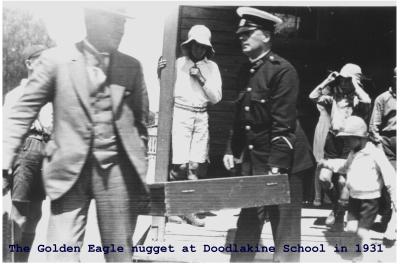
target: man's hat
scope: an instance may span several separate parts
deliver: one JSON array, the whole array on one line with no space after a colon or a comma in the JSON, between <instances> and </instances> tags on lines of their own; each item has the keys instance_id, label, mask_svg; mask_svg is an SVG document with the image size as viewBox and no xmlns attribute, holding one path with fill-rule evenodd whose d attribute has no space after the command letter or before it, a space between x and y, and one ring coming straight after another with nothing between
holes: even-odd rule
<instances>
[{"instance_id":1,"label":"man's hat","mask_svg":"<svg viewBox=\"0 0 400 265\"><path fill-rule=\"evenodd\" d=\"M134 17L129 15L126 9L118 7L102 7L104 6L98 7L94 7L90 6L85 8L85 13L89 12L96 13L102 13L106 14L119 16L128 19L134 19Z\"/></svg>"},{"instance_id":2,"label":"man's hat","mask_svg":"<svg viewBox=\"0 0 400 265\"><path fill-rule=\"evenodd\" d=\"M47 49L48 48L44 45L38 44L34 45L33 45L26 47L23 51L23 56L24 60L27 60L40 56L43 51Z\"/></svg>"},{"instance_id":3,"label":"man's hat","mask_svg":"<svg viewBox=\"0 0 400 265\"><path fill-rule=\"evenodd\" d=\"M237 14L241 17L236 34L239 34L244 32L253 30L258 29L263 29L268 30L273 32L275 30L275 26L284 22L280 18L269 13L261 10L249 7L239 7L237 10Z\"/></svg>"},{"instance_id":4,"label":"man's hat","mask_svg":"<svg viewBox=\"0 0 400 265\"><path fill-rule=\"evenodd\" d=\"M206 26L202 25L195 25L189 30L188 35L188 39L184 42L181 45L182 49L186 49L188 48L188 44L192 42L192 41L196 41L198 43L209 47L209 50L207 56L209 58L213 56L215 52L211 43L211 32Z\"/></svg>"}]
</instances>

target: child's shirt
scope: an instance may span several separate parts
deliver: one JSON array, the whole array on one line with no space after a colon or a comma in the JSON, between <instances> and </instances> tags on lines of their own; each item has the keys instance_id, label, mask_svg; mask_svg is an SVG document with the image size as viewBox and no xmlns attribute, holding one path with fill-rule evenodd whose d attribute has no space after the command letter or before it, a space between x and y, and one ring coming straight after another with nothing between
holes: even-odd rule
<instances>
[{"instance_id":1,"label":"child's shirt","mask_svg":"<svg viewBox=\"0 0 400 265\"><path fill-rule=\"evenodd\" d=\"M197 68L199 68L206 81L203 87L201 85L194 77L190 75L190 69L195 65L193 61L185 56L177 59L176 64L176 78L174 95L175 99L175 102L188 106L197 107L201 108L206 107L208 102L215 104L221 100L222 96L222 84L220 72L217 64L214 62L206 58L196 63Z\"/></svg>"},{"instance_id":2,"label":"child's shirt","mask_svg":"<svg viewBox=\"0 0 400 265\"><path fill-rule=\"evenodd\" d=\"M339 160L333 161L326 161L327 167L334 171L347 175L347 187L349 188L350 196L357 199L372 199L379 198L381 195L382 184L390 187L395 188L394 184L396 175L396 173L383 151L372 143L368 142L364 148L357 152L351 151L347 159L348 160L343 160L338 164Z\"/></svg>"}]
</instances>

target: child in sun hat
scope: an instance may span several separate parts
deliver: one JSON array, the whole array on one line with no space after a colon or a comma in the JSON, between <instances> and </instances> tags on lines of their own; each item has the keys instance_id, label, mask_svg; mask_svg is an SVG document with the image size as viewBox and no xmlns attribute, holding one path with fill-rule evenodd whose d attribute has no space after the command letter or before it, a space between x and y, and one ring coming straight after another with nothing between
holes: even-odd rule
<instances>
[{"instance_id":1,"label":"child in sun hat","mask_svg":"<svg viewBox=\"0 0 400 265\"><path fill-rule=\"evenodd\" d=\"M395 194L395 184L396 172L381 149L368 140L367 126L362 118L355 116L351 116L344 120L343 129L339 132L337 136L342 138L351 150L346 160L324 160L320 161L320 166L345 175L347 176L346 185L349 191L348 220L346 231L357 233L364 244L367 239L369 230L374 222L379 210L379 199L381 195L382 186L386 186L392 202L392 207L395 208L396 197Z\"/></svg>"},{"instance_id":2,"label":"child in sun hat","mask_svg":"<svg viewBox=\"0 0 400 265\"><path fill-rule=\"evenodd\" d=\"M188 39L181 44L183 56L177 59L176 64L176 78L174 92L174 105L172 131L172 168L170 175L170 180L180 180L184 179L195 180L199 178L199 165L206 162L208 158L209 140L208 120L207 105L218 103L222 97L222 84L220 72L217 64L209 59L215 54L215 52L211 43L211 32L205 25L195 25L188 31ZM158 69L159 71L166 66L166 61L160 58ZM189 220L192 224L200 224L200 222L192 222Z\"/></svg>"}]
</instances>

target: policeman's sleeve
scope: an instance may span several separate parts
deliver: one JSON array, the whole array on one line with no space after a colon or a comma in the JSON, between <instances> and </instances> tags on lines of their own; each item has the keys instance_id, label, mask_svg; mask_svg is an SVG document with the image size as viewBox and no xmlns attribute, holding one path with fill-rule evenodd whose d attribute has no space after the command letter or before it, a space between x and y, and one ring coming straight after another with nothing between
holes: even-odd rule
<instances>
[{"instance_id":1,"label":"policeman's sleeve","mask_svg":"<svg viewBox=\"0 0 400 265\"><path fill-rule=\"evenodd\" d=\"M293 157L293 148L295 141L295 131L297 111L296 110L296 103L297 99L299 82L297 74L294 68L289 67L281 70L277 73L275 81L277 85L273 88L270 100L272 124L271 133L271 153L267 164L271 167L276 167L286 169L291 168Z\"/></svg>"},{"instance_id":2,"label":"policeman's sleeve","mask_svg":"<svg viewBox=\"0 0 400 265\"><path fill-rule=\"evenodd\" d=\"M9 114L3 124L5 125L3 139L3 168L5 169L10 168L12 163L16 156L19 147L26 136L32 124L36 119L41 108L53 98L55 80L56 62L57 56L52 49L51 51L45 51L40 58L41 62L35 69L25 86L24 92L16 104L14 104L10 110Z\"/></svg>"},{"instance_id":3,"label":"policeman's sleeve","mask_svg":"<svg viewBox=\"0 0 400 265\"><path fill-rule=\"evenodd\" d=\"M227 140L226 143L225 154L234 155L235 155L235 153L233 149L233 146L238 146L237 140L238 138L237 136L239 132L238 129L238 104L239 103L235 102L233 104L233 110L234 108L233 114L234 112L233 119L233 123L229 131L228 132Z\"/></svg>"}]
</instances>

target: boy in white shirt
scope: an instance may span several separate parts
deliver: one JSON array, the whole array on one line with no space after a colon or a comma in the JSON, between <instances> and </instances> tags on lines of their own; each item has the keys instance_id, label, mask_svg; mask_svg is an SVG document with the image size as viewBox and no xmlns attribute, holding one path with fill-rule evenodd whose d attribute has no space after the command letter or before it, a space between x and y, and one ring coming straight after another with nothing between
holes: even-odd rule
<instances>
[{"instance_id":1,"label":"boy in white shirt","mask_svg":"<svg viewBox=\"0 0 400 265\"><path fill-rule=\"evenodd\" d=\"M355 232L361 239L364 244L368 236L368 232L375 220L379 209L379 199L381 195L382 186L385 185L391 198L393 208L395 208L395 203L396 199L395 192L395 182L396 174L394 169L381 149L377 147L372 143L368 141L367 125L362 119L356 116L351 116L345 120L343 129L338 133L338 137L342 137L351 150L348 156L347 160L336 159L328 160L322 160L319 166L347 175L347 180L346 184L350 194L348 209L348 221L346 229L350 232Z\"/></svg>"}]
</instances>

